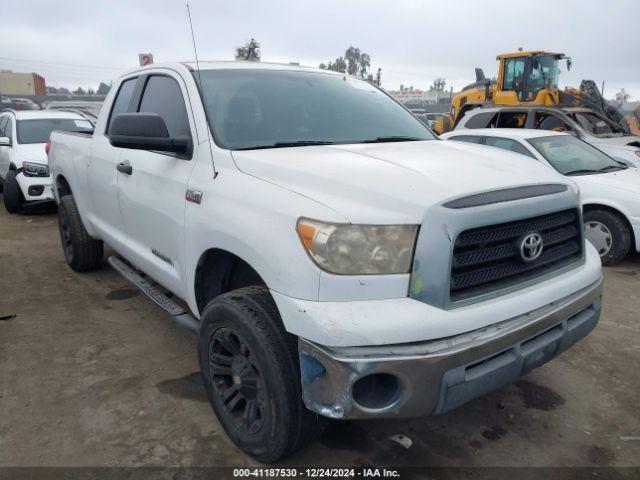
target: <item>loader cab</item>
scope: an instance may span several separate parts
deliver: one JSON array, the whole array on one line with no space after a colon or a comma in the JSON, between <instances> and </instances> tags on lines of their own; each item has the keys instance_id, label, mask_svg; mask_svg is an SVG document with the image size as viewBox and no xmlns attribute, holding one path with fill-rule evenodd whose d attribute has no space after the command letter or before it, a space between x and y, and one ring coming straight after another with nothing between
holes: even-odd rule
<instances>
[{"instance_id":1,"label":"loader cab","mask_svg":"<svg viewBox=\"0 0 640 480\"><path fill-rule=\"evenodd\" d=\"M563 59L567 59L567 70L571 64L570 59L563 54L537 51L539 52L521 52L500 55L496 58L500 63L495 95L495 104L512 105L531 102L538 104L551 104L558 102L552 97L557 94L558 85L559 61Z\"/></svg>"}]
</instances>

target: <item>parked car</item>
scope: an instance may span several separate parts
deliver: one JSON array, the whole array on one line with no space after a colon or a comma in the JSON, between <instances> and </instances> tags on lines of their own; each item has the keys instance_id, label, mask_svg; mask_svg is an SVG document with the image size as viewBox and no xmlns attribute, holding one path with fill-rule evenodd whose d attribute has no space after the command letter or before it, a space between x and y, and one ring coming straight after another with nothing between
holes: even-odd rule
<instances>
[{"instance_id":1,"label":"parked car","mask_svg":"<svg viewBox=\"0 0 640 480\"><path fill-rule=\"evenodd\" d=\"M38 104L33 101L29 99L23 98L18 98L2 97L0 104L0 112L4 109L23 110L39 110L40 108Z\"/></svg>"},{"instance_id":2,"label":"parked car","mask_svg":"<svg viewBox=\"0 0 640 480\"><path fill-rule=\"evenodd\" d=\"M447 139L482 144L516 152L536 160L556 170L561 174L570 177L580 188L584 212L583 216L586 238L595 246L604 265L612 265L621 261L631 250L640 251L640 171L615 160L589 144L568 134L541 130L511 129L481 129L472 131L454 131L440 136Z\"/></svg>"},{"instance_id":3,"label":"parked car","mask_svg":"<svg viewBox=\"0 0 640 480\"><path fill-rule=\"evenodd\" d=\"M414 110L411 111L428 127L433 130L438 117L445 115L441 113L427 113L423 111L422 113L418 113Z\"/></svg>"},{"instance_id":4,"label":"parked car","mask_svg":"<svg viewBox=\"0 0 640 480\"><path fill-rule=\"evenodd\" d=\"M8 110L0 113L0 188L3 192L4 206L9 213L17 213L25 206L54 202L51 187L51 178L49 172L46 145L53 130L63 130L73 132L90 132L93 127L84 117L72 113L48 111L18 111Z\"/></svg>"},{"instance_id":5,"label":"parked car","mask_svg":"<svg viewBox=\"0 0 640 480\"><path fill-rule=\"evenodd\" d=\"M595 249L583 239L578 191L573 183L534 161L525 165L516 154L439 140L403 107L369 82L324 70L250 62L154 65L137 69L120 78L108 94L93 134L52 133L50 156L63 250L67 263L78 272L100 267L105 241L118 253L108 263L185 326L198 332L197 352L207 396L225 431L240 448L261 462L273 461L302 447L321 430L323 416L336 419L398 418L447 412L471 399L501 387L566 350L595 327L601 311L601 263Z\"/></svg>"},{"instance_id":6,"label":"parked car","mask_svg":"<svg viewBox=\"0 0 640 480\"><path fill-rule=\"evenodd\" d=\"M43 105L43 108L47 110L66 111L80 114L93 124L95 124L102 105L102 101L77 101L71 100L67 101L63 100L58 100L56 101L50 101Z\"/></svg>"},{"instance_id":7,"label":"parked car","mask_svg":"<svg viewBox=\"0 0 640 480\"><path fill-rule=\"evenodd\" d=\"M589 109L576 107L566 108L536 107L495 107L491 108L479 108L468 111L456 126L455 131L484 128L521 128L546 130L570 133L601 150L608 155L629 165L640 169L640 138L633 135L626 134L616 125L600 114Z\"/></svg>"}]
</instances>

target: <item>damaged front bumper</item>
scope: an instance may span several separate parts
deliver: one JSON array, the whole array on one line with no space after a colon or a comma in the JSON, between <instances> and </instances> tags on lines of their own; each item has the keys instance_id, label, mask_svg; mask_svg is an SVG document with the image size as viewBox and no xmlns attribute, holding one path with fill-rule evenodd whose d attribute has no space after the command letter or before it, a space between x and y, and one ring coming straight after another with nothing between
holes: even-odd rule
<instances>
[{"instance_id":1,"label":"damaged front bumper","mask_svg":"<svg viewBox=\"0 0 640 480\"><path fill-rule=\"evenodd\" d=\"M369 347L350 347L328 348L300 339L299 350L303 399L307 408L327 417L345 419L412 417L443 413L512 382L528 371L550 360L587 335L597 324L601 312L602 277L597 282L571 295L528 313L478 330L439 340L406 344Z\"/></svg>"}]
</instances>

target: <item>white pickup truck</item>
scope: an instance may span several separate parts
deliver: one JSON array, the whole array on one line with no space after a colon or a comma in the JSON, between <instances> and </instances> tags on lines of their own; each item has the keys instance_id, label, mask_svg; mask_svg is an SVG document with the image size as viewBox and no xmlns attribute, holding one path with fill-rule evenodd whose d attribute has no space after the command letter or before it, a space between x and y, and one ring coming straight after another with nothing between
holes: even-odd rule
<instances>
[{"instance_id":1,"label":"white pickup truck","mask_svg":"<svg viewBox=\"0 0 640 480\"><path fill-rule=\"evenodd\" d=\"M108 262L185 326L198 331L198 357L209 400L227 434L243 450L261 462L273 461L301 447L319 432L325 417L337 419L392 418L439 414L503 386L564 351L595 328L601 312L602 276L598 254L584 239L577 187L570 181L536 162L523 162L513 153L438 140L419 120L374 85L342 74L293 66L234 62L155 65L135 70L117 80L106 99L92 134L54 132L51 138L50 161L65 259L76 272L100 267L105 241L117 252Z\"/></svg>"}]
</instances>

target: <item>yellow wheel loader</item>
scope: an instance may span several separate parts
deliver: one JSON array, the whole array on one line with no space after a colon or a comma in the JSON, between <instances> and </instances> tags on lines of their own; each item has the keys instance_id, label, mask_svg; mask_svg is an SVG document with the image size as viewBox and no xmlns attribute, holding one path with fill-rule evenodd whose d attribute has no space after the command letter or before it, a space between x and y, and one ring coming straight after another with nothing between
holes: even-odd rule
<instances>
[{"instance_id":1,"label":"yellow wheel loader","mask_svg":"<svg viewBox=\"0 0 640 480\"><path fill-rule=\"evenodd\" d=\"M579 89L569 88L562 90L558 88L559 61L566 60L567 71L571 68L571 58L562 53L556 53L544 51L520 51L518 52L498 55L499 69L497 78L492 81L486 78L481 68L476 68L476 82L466 87L452 99L450 115L439 118L434 129L438 134L451 130L468 110L481 107L494 106L523 106L534 105L557 106L580 106L590 108L603 114L627 131L628 127L620 112L606 103L593 80L583 80Z\"/></svg>"}]
</instances>

